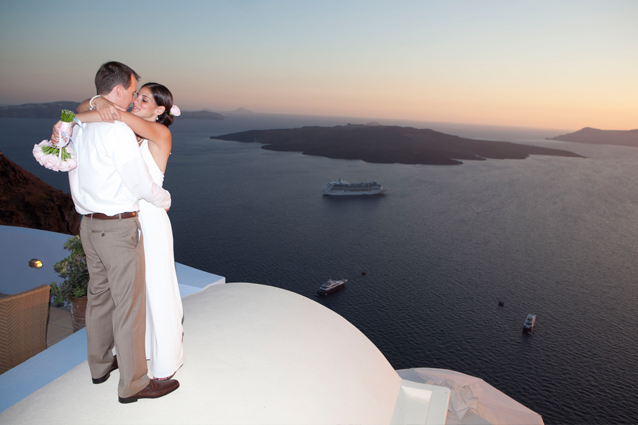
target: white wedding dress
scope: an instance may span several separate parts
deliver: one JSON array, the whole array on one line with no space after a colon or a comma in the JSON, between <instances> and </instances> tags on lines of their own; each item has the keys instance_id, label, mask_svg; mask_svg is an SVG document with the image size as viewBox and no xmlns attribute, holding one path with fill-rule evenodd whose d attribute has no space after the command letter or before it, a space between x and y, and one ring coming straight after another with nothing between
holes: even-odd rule
<instances>
[{"instance_id":1,"label":"white wedding dress","mask_svg":"<svg viewBox=\"0 0 638 425\"><path fill-rule=\"evenodd\" d=\"M146 356L150 361L151 375L156 378L165 378L174 374L182 365L184 360L183 345L183 309L175 270L172 227L166 211L143 200L139 201L140 211L139 220L142 228L145 254L147 306L146 321ZM140 146L142 155L147 165L149 172L156 184L163 186L164 175L155 162L148 147L148 141L144 140Z\"/></svg>"}]
</instances>

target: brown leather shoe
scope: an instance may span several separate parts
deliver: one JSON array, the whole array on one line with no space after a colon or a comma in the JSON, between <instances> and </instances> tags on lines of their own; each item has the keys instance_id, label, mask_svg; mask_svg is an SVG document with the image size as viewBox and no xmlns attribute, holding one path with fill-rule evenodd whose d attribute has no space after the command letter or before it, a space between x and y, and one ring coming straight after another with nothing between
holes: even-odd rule
<instances>
[{"instance_id":1,"label":"brown leather shoe","mask_svg":"<svg viewBox=\"0 0 638 425\"><path fill-rule=\"evenodd\" d=\"M148 385L143 389L133 396L124 398L118 397L120 403L125 404L135 402L141 398L158 398L168 394L175 390L179 387L179 381L170 379L162 381L151 379Z\"/></svg>"},{"instance_id":2,"label":"brown leather shoe","mask_svg":"<svg viewBox=\"0 0 638 425\"><path fill-rule=\"evenodd\" d=\"M113 362L111 367L109 371L102 377L100 378L96 378L92 379L93 384L100 384L106 381L110 377L110 373L117 369L118 369L118 365L116 356L114 356Z\"/></svg>"}]
</instances>

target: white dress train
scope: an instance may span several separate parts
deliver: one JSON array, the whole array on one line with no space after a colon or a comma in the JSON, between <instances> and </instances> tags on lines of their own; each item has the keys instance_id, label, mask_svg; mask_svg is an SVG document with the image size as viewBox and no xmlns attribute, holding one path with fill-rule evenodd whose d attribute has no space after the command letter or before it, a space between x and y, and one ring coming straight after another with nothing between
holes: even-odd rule
<instances>
[{"instance_id":1,"label":"white dress train","mask_svg":"<svg viewBox=\"0 0 638 425\"><path fill-rule=\"evenodd\" d=\"M143 200L139 200L140 212L139 219L142 229L145 249L147 306L146 323L146 356L150 361L151 375L156 378L163 378L173 375L184 363L183 342L183 308L176 275L174 259L172 227L166 211ZM156 184L162 186L165 177L155 162L148 147L148 141L144 140L140 146L142 155L147 165L149 172Z\"/></svg>"}]
</instances>

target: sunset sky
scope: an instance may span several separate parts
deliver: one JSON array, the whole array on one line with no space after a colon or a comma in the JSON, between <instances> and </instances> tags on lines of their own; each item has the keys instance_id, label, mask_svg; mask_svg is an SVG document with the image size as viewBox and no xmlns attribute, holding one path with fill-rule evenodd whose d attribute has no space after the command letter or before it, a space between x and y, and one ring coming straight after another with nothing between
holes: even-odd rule
<instances>
[{"instance_id":1,"label":"sunset sky","mask_svg":"<svg viewBox=\"0 0 638 425\"><path fill-rule=\"evenodd\" d=\"M142 75L142 82L156 81L169 86L180 108L187 110L209 109L222 112L242 107L258 112L385 118L576 130L585 127L625 130L638 128L638 1L622 0L483 1L479 0L411 1L248 1L69 1L3 0L0 10L0 105L67 100L80 101L94 94L93 78L99 66L110 59L126 63Z\"/></svg>"}]
</instances>

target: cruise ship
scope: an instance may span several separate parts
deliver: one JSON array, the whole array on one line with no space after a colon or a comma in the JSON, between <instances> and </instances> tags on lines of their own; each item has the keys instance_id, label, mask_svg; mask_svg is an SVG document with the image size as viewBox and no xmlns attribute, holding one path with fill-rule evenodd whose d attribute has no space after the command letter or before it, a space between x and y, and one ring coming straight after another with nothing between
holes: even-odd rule
<instances>
[{"instance_id":1,"label":"cruise ship","mask_svg":"<svg viewBox=\"0 0 638 425\"><path fill-rule=\"evenodd\" d=\"M376 182L348 183L350 182L340 179L336 180L329 183L324 187L323 192L324 195L333 196L350 196L373 195L378 195L388 191Z\"/></svg>"}]
</instances>

